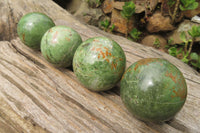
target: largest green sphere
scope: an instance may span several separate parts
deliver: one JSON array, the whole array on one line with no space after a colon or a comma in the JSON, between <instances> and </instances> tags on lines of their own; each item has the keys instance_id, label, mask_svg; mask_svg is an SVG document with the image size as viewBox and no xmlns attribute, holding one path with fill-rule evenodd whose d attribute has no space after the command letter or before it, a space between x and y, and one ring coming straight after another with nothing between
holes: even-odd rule
<instances>
[{"instance_id":1,"label":"largest green sphere","mask_svg":"<svg viewBox=\"0 0 200 133\"><path fill-rule=\"evenodd\" d=\"M26 45L34 49L39 49L40 47L40 45L41 39L45 32L52 27L55 26L53 20L46 15L41 13L35 12L31 13L29 13L23 16L20 20L17 26L17 32L21 41Z\"/></svg>"},{"instance_id":2,"label":"largest green sphere","mask_svg":"<svg viewBox=\"0 0 200 133\"><path fill-rule=\"evenodd\" d=\"M121 81L121 85L120 94L123 102L130 112L139 119L147 121L160 122L168 120L174 116L183 106L186 100L187 92L187 88L185 80L182 74L179 69L165 59L151 58L146 58L148 59L143 59L136 62L131 65L126 71Z\"/></svg>"},{"instance_id":3,"label":"largest green sphere","mask_svg":"<svg viewBox=\"0 0 200 133\"><path fill-rule=\"evenodd\" d=\"M126 61L125 55L121 47L114 41L105 37L96 37L87 40L80 45L76 51L74 56L73 63L73 68L74 72L78 79L84 86L93 91L102 91L110 89L116 85L116 83L120 80L125 69L125 65Z\"/></svg>"}]
</instances>

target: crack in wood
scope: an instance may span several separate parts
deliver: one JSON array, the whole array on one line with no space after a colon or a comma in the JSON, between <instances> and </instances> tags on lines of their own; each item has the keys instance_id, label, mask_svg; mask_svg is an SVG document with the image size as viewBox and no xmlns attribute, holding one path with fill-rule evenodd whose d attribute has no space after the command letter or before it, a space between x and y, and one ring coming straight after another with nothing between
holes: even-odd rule
<instances>
[{"instance_id":1,"label":"crack in wood","mask_svg":"<svg viewBox=\"0 0 200 133\"><path fill-rule=\"evenodd\" d=\"M3 72L0 71L1 75L6 79L12 84L14 85L19 89L26 95L39 107L47 114L50 115L52 115L50 111L43 105L41 104L39 100L30 93L25 89L22 87L24 86L22 86L11 77Z\"/></svg>"},{"instance_id":2,"label":"crack in wood","mask_svg":"<svg viewBox=\"0 0 200 133\"><path fill-rule=\"evenodd\" d=\"M46 68L46 66L33 58L27 54L22 51L21 52L21 48L20 50L19 48L14 45L16 44L11 43L11 44L16 51L25 57L29 60L30 60L35 64L44 69Z\"/></svg>"}]
</instances>

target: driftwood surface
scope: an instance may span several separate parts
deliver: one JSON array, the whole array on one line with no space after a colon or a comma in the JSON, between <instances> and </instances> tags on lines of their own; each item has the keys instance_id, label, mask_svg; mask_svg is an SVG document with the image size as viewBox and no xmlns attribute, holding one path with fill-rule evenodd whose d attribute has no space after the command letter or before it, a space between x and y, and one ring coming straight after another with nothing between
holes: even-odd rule
<instances>
[{"instance_id":1,"label":"driftwood surface","mask_svg":"<svg viewBox=\"0 0 200 133\"><path fill-rule=\"evenodd\" d=\"M72 132L117 132L121 133L128 132L148 132L152 133L159 132L163 133L184 132L192 132L190 133L200 132L200 77L198 73L187 65L175 58L165 53L161 52L149 47L145 47L139 44L130 41L122 37L106 33L94 28L81 23L66 11L50 0L1 0L0 3L0 86L0 133L19 132L34 132L38 133L47 132L57 133ZM97 93L88 90L79 84L74 74L71 69L66 69L56 68L45 60L39 51L34 51L22 44L16 34L16 26L20 18L25 14L32 11L42 12L48 15L55 21L57 25L65 25L73 28L81 34L83 40L91 37L100 36L107 36L119 43L125 52L127 59L127 67L134 62L140 59L152 57L165 58L178 67L184 73L188 87L188 93L187 100L181 111L177 114L173 120L160 124L156 124L147 122L143 122L133 117L123 105L119 95L119 88L118 86L109 91Z\"/></svg>"}]
</instances>

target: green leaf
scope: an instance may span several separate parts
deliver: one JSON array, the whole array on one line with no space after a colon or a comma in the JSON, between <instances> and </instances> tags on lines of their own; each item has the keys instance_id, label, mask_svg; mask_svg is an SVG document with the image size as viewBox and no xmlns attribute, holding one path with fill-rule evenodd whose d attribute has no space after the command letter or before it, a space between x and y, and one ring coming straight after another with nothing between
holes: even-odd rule
<instances>
[{"instance_id":1,"label":"green leaf","mask_svg":"<svg viewBox=\"0 0 200 133\"><path fill-rule=\"evenodd\" d=\"M125 2L124 7L123 5L123 10L121 11L121 15L125 18L130 19L131 17L135 12L135 5L133 1L129 1L131 2Z\"/></svg>"},{"instance_id":2,"label":"green leaf","mask_svg":"<svg viewBox=\"0 0 200 133\"><path fill-rule=\"evenodd\" d=\"M197 53L196 52L192 52L190 55L191 60L193 60L198 61L199 59L199 57Z\"/></svg>"},{"instance_id":3,"label":"green leaf","mask_svg":"<svg viewBox=\"0 0 200 133\"><path fill-rule=\"evenodd\" d=\"M190 54L190 60L191 58L190 62L193 67L198 68L200 69L200 57L197 53L193 52Z\"/></svg>"},{"instance_id":4,"label":"green leaf","mask_svg":"<svg viewBox=\"0 0 200 133\"><path fill-rule=\"evenodd\" d=\"M97 7L101 5L102 4L101 0L87 0L86 2L88 3L90 7Z\"/></svg>"},{"instance_id":5,"label":"green leaf","mask_svg":"<svg viewBox=\"0 0 200 133\"><path fill-rule=\"evenodd\" d=\"M177 55L177 48L173 47L172 47L168 49L168 53L173 56L176 57Z\"/></svg>"},{"instance_id":6,"label":"green leaf","mask_svg":"<svg viewBox=\"0 0 200 133\"><path fill-rule=\"evenodd\" d=\"M174 39L171 37L172 38L168 39L168 45L171 45L173 43Z\"/></svg>"},{"instance_id":7,"label":"green leaf","mask_svg":"<svg viewBox=\"0 0 200 133\"><path fill-rule=\"evenodd\" d=\"M187 0L180 0L183 5L186 5L187 4Z\"/></svg>"},{"instance_id":8,"label":"green leaf","mask_svg":"<svg viewBox=\"0 0 200 133\"><path fill-rule=\"evenodd\" d=\"M113 23L111 27L110 25L110 31L112 32L114 30L115 26Z\"/></svg>"},{"instance_id":9,"label":"green leaf","mask_svg":"<svg viewBox=\"0 0 200 133\"><path fill-rule=\"evenodd\" d=\"M181 58L181 61L187 64L188 64L189 60L187 58L183 58L182 60Z\"/></svg>"},{"instance_id":10,"label":"green leaf","mask_svg":"<svg viewBox=\"0 0 200 133\"><path fill-rule=\"evenodd\" d=\"M187 10L193 10L197 8L198 6L198 2L193 2L195 3L192 3L189 5L188 6L186 9Z\"/></svg>"},{"instance_id":11,"label":"green leaf","mask_svg":"<svg viewBox=\"0 0 200 133\"><path fill-rule=\"evenodd\" d=\"M182 11L189 10L193 10L197 8L198 6L198 2L197 2L194 0L181 0L181 3L179 7Z\"/></svg>"},{"instance_id":12,"label":"green leaf","mask_svg":"<svg viewBox=\"0 0 200 133\"><path fill-rule=\"evenodd\" d=\"M136 40L138 40L140 35L141 35L141 32L139 31L135 28L133 29L131 29L133 30L129 33L132 38Z\"/></svg>"},{"instance_id":13,"label":"green leaf","mask_svg":"<svg viewBox=\"0 0 200 133\"><path fill-rule=\"evenodd\" d=\"M133 41L135 41L130 37L129 37L126 39Z\"/></svg>"},{"instance_id":14,"label":"green leaf","mask_svg":"<svg viewBox=\"0 0 200 133\"><path fill-rule=\"evenodd\" d=\"M122 17L128 19L123 11L120 12L120 13Z\"/></svg>"},{"instance_id":15,"label":"green leaf","mask_svg":"<svg viewBox=\"0 0 200 133\"><path fill-rule=\"evenodd\" d=\"M200 62L198 63L197 64L197 68L200 68Z\"/></svg>"},{"instance_id":16,"label":"green leaf","mask_svg":"<svg viewBox=\"0 0 200 133\"><path fill-rule=\"evenodd\" d=\"M177 2L173 0L168 0L167 4L171 7Z\"/></svg>"},{"instance_id":17,"label":"green leaf","mask_svg":"<svg viewBox=\"0 0 200 133\"><path fill-rule=\"evenodd\" d=\"M183 51L184 53L183 48L181 48L177 51L177 55L181 53L185 54L183 53Z\"/></svg>"},{"instance_id":18,"label":"green leaf","mask_svg":"<svg viewBox=\"0 0 200 133\"><path fill-rule=\"evenodd\" d=\"M193 66L197 68L198 67L198 63L191 62L192 66Z\"/></svg>"},{"instance_id":19,"label":"green leaf","mask_svg":"<svg viewBox=\"0 0 200 133\"><path fill-rule=\"evenodd\" d=\"M187 42L186 35L184 31L182 33L181 31L180 38L183 42Z\"/></svg>"},{"instance_id":20,"label":"green leaf","mask_svg":"<svg viewBox=\"0 0 200 133\"><path fill-rule=\"evenodd\" d=\"M110 24L111 23L107 20L103 21L100 22L101 26L105 28L105 29L109 29L108 28Z\"/></svg>"},{"instance_id":21,"label":"green leaf","mask_svg":"<svg viewBox=\"0 0 200 133\"><path fill-rule=\"evenodd\" d=\"M181 5L179 6L180 10L185 11L185 8Z\"/></svg>"},{"instance_id":22,"label":"green leaf","mask_svg":"<svg viewBox=\"0 0 200 133\"><path fill-rule=\"evenodd\" d=\"M155 48L160 48L160 40L157 38L156 38L153 44Z\"/></svg>"},{"instance_id":23,"label":"green leaf","mask_svg":"<svg viewBox=\"0 0 200 133\"><path fill-rule=\"evenodd\" d=\"M187 64L188 64L189 60L187 57L188 57L189 53L190 52L185 53L184 51L184 57L180 60L183 62Z\"/></svg>"},{"instance_id":24,"label":"green leaf","mask_svg":"<svg viewBox=\"0 0 200 133\"><path fill-rule=\"evenodd\" d=\"M192 27L188 32L189 35L194 38L197 37L199 37L200 35L200 26L193 25Z\"/></svg>"}]
</instances>

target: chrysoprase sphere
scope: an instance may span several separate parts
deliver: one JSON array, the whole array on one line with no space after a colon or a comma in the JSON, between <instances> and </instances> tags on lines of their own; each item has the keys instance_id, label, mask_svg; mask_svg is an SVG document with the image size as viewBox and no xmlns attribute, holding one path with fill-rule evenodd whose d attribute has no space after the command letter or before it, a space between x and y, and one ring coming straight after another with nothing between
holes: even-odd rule
<instances>
[{"instance_id":1,"label":"chrysoprase sphere","mask_svg":"<svg viewBox=\"0 0 200 133\"><path fill-rule=\"evenodd\" d=\"M42 38L41 45L41 50L42 54L46 60L58 67L68 67L72 65L72 62L74 54L79 45L83 42L82 41L81 37L78 32L69 27L63 26L57 26L53 27L46 32Z\"/></svg>"},{"instance_id":2,"label":"chrysoprase sphere","mask_svg":"<svg viewBox=\"0 0 200 133\"><path fill-rule=\"evenodd\" d=\"M33 12L25 15L21 18L17 26L17 32L20 39L24 44L31 48L36 49L40 49L40 45L41 39L45 32L52 27L55 26L55 25L52 19L46 15L42 13L34 12Z\"/></svg>"},{"instance_id":3,"label":"chrysoprase sphere","mask_svg":"<svg viewBox=\"0 0 200 133\"><path fill-rule=\"evenodd\" d=\"M154 58L145 58L147 59L142 59L134 63L127 69L122 78L121 83L120 94L123 102L130 112L136 117L142 120L156 122L160 122L168 120L174 116L181 109L184 104L186 100L187 93L187 89L186 82L182 74L178 68L168 61L164 59Z\"/></svg>"},{"instance_id":4,"label":"chrysoprase sphere","mask_svg":"<svg viewBox=\"0 0 200 133\"><path fill-rule=\"evenodd\" d=\"M120 46L119 44L118 44L114 41L108 38L104 37L94 37L96 38L91 38L85 41L80 45L75 53L73 61L73 69L75 74L80 82L87 88L93 91L103 91L108 90L115 86L121 78L124 72L125 68L126 60L124 52Z\"/></svg>"}]
</instances>

